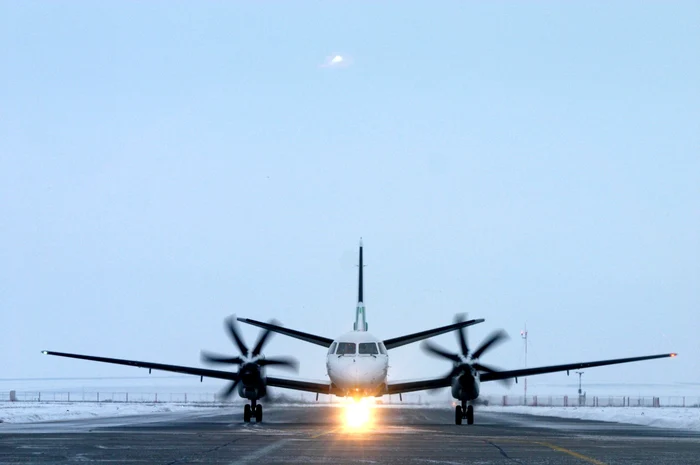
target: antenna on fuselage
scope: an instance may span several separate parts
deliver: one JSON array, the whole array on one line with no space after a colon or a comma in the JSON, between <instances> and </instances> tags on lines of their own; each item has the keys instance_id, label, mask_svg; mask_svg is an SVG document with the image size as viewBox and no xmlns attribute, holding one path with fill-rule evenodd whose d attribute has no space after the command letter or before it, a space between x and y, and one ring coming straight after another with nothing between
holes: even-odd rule
<instances>
[{"instance_id":1,"label":"antenna on fuselage","mask_svg":"<svg viewBox=\"0 0 700 465\"><path fill-rule=\"evenodd\" d=\"M356 311L356 320L353 327L354 331L367 331L368 327L366 320L365 309L363 301L363 270L364 266L363 261L363 245L362 238L360 238L359 251L359 268L358 291L358 301Z\"/></svg>"}]
</instances>

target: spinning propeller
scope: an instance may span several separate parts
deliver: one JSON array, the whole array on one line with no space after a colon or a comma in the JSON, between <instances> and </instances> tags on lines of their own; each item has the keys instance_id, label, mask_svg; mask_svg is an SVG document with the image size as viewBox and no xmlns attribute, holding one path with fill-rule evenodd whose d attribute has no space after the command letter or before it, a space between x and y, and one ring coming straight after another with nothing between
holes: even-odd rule
<instances>
[{"instance_id":1,"label":"spinning propeller","mask_svg":"<svg viewBox=\"0 0 700 465\"><path fill-rule=\"evenodd\" d=\"M504 342L508 337L504 330L495 330L479 345L477 349L471 352L469 348L467 334L467 328L462 328L457 330L460 353L452 353L437 345L426 340L421 345L422 349L427 353L454 362L454 367L447 377L453 377L458 375L471 367L480 372L493 373L500 371L482 363L479 360L480 356L500 343ZM464 314L459 314L455 316L455 323L465 321L467 316ZM500 381L509 386L512 381L508 379Z\"/></svg>"},{"instance_id":2,"label":"spinning propeller","mask_svg":"<svg viewBox=\"0 0 700 465\"><path fill-rule=\"evenodd\" d=\"M267 358L262 354L262 350L269 340L271 331L266 329L261 332L252 350L246 345L235 322L235 315L225 319L225 328L229 336L238 348L242 355L236 356L219 355L205 351L200 352L203 362L215 364L228 364L239 365L238 379L220 394L222 398L228 398L242 381L244 386L260 385L264 382L261 377L260 368L266 366L275 366L294 370L298 370L298 361L291 357L283 357ZM276 320L271 320L270 323L280 325Z\"/></svg>"}]
</instances>

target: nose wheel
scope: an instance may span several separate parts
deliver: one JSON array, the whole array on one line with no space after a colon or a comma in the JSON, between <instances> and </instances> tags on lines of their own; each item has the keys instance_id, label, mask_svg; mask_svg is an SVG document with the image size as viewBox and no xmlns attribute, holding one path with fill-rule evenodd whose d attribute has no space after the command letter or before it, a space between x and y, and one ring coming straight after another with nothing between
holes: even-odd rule
<instances>
[{"instance_id":1,"label":"nose wheel","mask_svg":"<svg viewBox=\"0 0 700 465\"><path fill-rule=\"evenodd\" d=\"M249 423L254 416L257 423L261 423L263 419L263 410L262 405L258 404L254 401L251 402L253 403L244 405L244 422Z\"/></svg>"},{"instance_id":2,"label":"nose wheel","mask_svg":"<svg viewBox=\"0 0 700 465\"><path fill-rule=\"evenodd\" d=\"M474 411L472 405L466 405L466 402L463 402L463 405L456 407L455 412L455 425L461 425L464 419L466 419L468 425L472 425L474 422Z\"/></svg>"}]
</instances>

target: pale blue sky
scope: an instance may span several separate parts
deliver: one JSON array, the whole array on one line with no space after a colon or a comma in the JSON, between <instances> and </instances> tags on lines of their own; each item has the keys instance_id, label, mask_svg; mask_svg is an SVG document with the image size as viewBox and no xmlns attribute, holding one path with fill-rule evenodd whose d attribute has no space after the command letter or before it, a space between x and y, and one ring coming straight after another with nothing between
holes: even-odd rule
<instances>
[{"instance_id":1,"label":"pale blue sky","mask_svg":"<svg viewBox=\"0 0 700 465\"><path fill-rule=\"evenodd\" d=\"M220 323L230 313L258 319L277 318L288 326L332 337L351 329L356 289L356 244L365 237L367 317L373 334L386 338L451 322L453 313L464 311L487 322L469 331L475 344L491 330L502 326L514 339L485 356L483 362L513 369L523 362L518 332L527 320L531 338L529 365L548 364L679 351L679 359L589 370L588 381L700 381L700 3L691 1L569 2L380 2L4 2L0 3L0 342L3 377L106 375L139 375L139 370L39 356L42 348L199 366L199 349L233 351ZM414 345L392 352L393 379L443 374L449 367L437 364ZM292 351L301 359L301 377L324 377L324 349L277 336L266 350L271 355ZM320 68L326 57L337 53L352 58L352 67ZM446 347L457 348L452 335L437 338ZM251 342L258 332L245 328ZM556 383L566 375L547 375Z\"/></svg>"}]
</instances>

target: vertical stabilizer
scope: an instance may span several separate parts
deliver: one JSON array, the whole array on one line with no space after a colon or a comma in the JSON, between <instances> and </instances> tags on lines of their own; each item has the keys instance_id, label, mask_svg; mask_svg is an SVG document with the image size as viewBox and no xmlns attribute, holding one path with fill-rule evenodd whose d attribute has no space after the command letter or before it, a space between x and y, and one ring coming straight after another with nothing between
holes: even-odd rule
<instances>
[{"instance_id":1,"label":"vertical stabilizer","mask_svg":"<svg viewBox=\"0 0 700 465\"><path fill-rule=\"evenodd\" d=\"M359 269L358 292L358 301L356 311L356 318L353 329L357 331L367 331L368 326L366 320L365 308L363 301L363 248L362 239L360 239L359 252Z\"/></svg>"}]
</instances>

